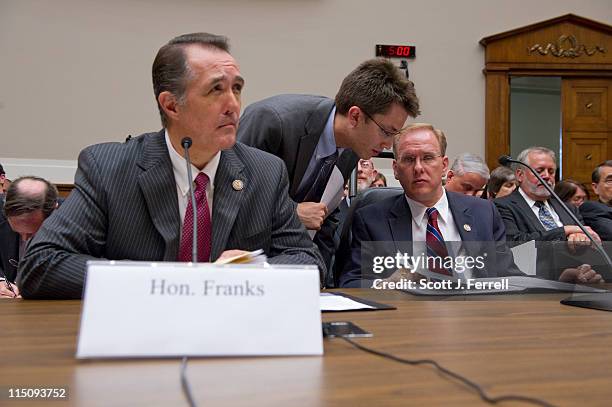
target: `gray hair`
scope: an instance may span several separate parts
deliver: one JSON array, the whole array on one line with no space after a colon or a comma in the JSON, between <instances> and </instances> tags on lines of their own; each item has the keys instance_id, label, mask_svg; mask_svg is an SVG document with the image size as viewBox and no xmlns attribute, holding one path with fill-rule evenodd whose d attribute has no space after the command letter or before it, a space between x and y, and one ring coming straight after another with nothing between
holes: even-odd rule
<instances>
[{"instance_id":1,"label":"gray hair","mask_svg":"<svg viewBox=\"0 0 612 407\"><path fill-rule=\"evenodd\" d=\"M455 174L459 176L463 176L467 173L475 173L482 177L486 180L489 180L490 176L490 172L488 167L484 161L480 156L470 153L463 153L456 158L453 163L450 169Z\"/></svg>"},{"instance_id":2,"label":"gray hair","mask_svg":"<svg viewBox=\"0 0 612 407\"><path fill-rule=\"evenodd\" d=\"M540 146L532 146L520 152L521 153L517 156L517 160L527 164L531 164L528 159L530 154L534 152L548 154L556 164L556 155L554 151L548 148ZM523 167L518 164L512 164L511 168L515 171Z\"/></svg>"}]
</instances>

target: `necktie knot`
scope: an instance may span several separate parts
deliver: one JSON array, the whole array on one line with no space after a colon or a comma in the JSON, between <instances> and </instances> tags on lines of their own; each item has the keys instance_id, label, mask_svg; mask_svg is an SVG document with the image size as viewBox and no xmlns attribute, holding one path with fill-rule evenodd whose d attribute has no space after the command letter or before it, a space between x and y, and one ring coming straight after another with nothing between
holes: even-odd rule
<instances>
[{"instance_id":1,"label":"necktie knot","mask_svg":"<svg viewBox=\"0 0 612 407\"><path fill-rule=\"evenodd\" d=\"M195 190L198 191L204 191L206 188L209 182L209 178L207 174L200 172L195 179L194 184L195 182Z\"/></svg>"},{"instance_id":2,"label":"necktie knot","mask_svg":"<svg viewBox=\"0 0 612 407\"><path fill-rule=\"evenodd\" d=\"M434 207L432 207L426 209L426 213L430 221L437 221L438 216L439 214L438 210Z\"/></svg>"}]
</instances>

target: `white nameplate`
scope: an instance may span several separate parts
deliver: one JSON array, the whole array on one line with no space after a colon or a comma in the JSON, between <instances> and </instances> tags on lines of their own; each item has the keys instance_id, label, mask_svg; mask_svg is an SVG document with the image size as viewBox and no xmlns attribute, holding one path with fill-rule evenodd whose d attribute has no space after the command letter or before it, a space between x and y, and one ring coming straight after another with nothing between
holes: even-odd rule
<instances>
[{"instance_id":1,"label":"white nameplate","mask_svg":"<svg viewBox=\"0 0 612 407\"><path fill-rule=\"evenodd\" d=\"M77 358L119 358L203 356L323 355L323 350L319 290L319 274L316 266L266 266L233 265L217 266L210 264L125 262L110 262L90 261L88 266L77 352Z\"/></svg>"}]
</instances>

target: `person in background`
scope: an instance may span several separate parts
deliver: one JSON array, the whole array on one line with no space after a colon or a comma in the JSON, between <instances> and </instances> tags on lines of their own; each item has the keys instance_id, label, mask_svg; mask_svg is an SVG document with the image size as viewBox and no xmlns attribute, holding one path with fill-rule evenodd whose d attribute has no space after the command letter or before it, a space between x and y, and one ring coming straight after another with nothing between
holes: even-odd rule
<instances>
[{"instance_id":1,"label":"person in background","mask_svg":"<svg viewBox=\"0 0 612 407\"><path fill-rule=\"evenodd\" d=\"M570 179L566 179L561 181L555 185L554 191L560 198L564 202L569 205L570 204L576 207L580 207L585 201L590 199L590 195L585 185L582 184L577 181Z\"/></svg>"},{"instance_id":2,"label":"person in background","mask_svg":"<svg viewBox=\"0 0 612 407\"><path fill-rule=\"evenodd\" d=\"M19 294L17 286L12 283L16 280L18 263L23 256L26 246L31 238L38 232L44 222L58 206L58 192L56 186L43 178L32 176L25 176L15 180L7 190L5 203L0 218L0 263L4 276L12 286L14 293L9 290L4 284L0 284L0 297L5 296L12 297Z\"/></svg>"},{"instance_id":3,"label":"person in background","mask_svg":"<svg viewBox=\"0 0 612 407\"><path fill-rule=\"evenodd\" d=\"M592 184L594 192L598 195L598 201L586 201L580 208L580 212L584 219L585 223L598 233L603 241L609 242L612 241L612 160L607 160L596 167L592 174Z\"/></svg>"},{"instance_id":4,"label":"person in background","mask_svg":"<svg viewBox=\"0 0 612 407\"><path fill-rule=\"evenodd\" d=\"M379 172L375 177L374 181L372 182L371 187L387 187L387 182L386 178L383 174Z\"/></svg>"},{"instance_id":5,"label":"person in background","mask_svg":"<svg viewBox=\"0 0 612 407\"><path fill-rule=\"evenodd\" d=\"M337 208L329 208L321 199L332 174L337 174L334 193L339 193L360 159L369 160L391 146L393 138L404 126L408 117L416 117L420 112L414 85L394 63L382 58L375 58L363 62L345 77L334 99L321 96L292 94L276 95L254 103L245 108L238 130L238 140L246 144L268 152L280 158L285 162L290 182L289 195L297 205L296 212L307 229L317 231L313 238L329 268L335 251L333 237L338 226Z\"/></svg>"},{"instance_id":6,"label":"person in background","mask_svg":"<svg viewBox=\"0 0 612 407\"><path fill-rule=\"evenodd\" d=\"M358 163L357 170L357 187L358 193L370 187L378 174L377 170L375 169L373 161L369 159L360 159Z\"/></svg>"},{"instance_id":7,"label":"person in background","mask_svg":"<svg viewBox=\"0 0 612 407\"><path fill-rule=\"evenodd\" d=\"M489 179L489 169L484 161L477 155L469 153L463 153L456 158L447 173L445 187L447 191L459 193L466 195L477 196L483 189Z\"/></svg>"},{"instance_id":8,"label":"person in background","mask_svg":"<svg viewBox=\"0 0 612 407\"><path fill-rule=\"evenodd\" d=\"M511 194L515 190L518 185L518 182L515 174L513 170L505 166L501 166L496 168L491 172L489 181L486 187L486 197L483 193L483 198L492 199L504 197Z\"/></svg>"}]
</instances>

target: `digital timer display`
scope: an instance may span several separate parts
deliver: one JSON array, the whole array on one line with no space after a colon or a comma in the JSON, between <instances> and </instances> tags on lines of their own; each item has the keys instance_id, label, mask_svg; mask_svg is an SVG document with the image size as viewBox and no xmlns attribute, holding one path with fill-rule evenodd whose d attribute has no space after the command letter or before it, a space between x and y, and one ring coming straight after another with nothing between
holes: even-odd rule
<instances>
[{"instance_id":1,"label":"digital timer display","mask_svg":"<svg viewBox=\"0 0 612 407\"><path fill-rule=\"evenodd\" d=\"M415 58L416 54L416 46L400 45L376 45L376 57L395 58Z\"/></svg>"}]
</instances>

